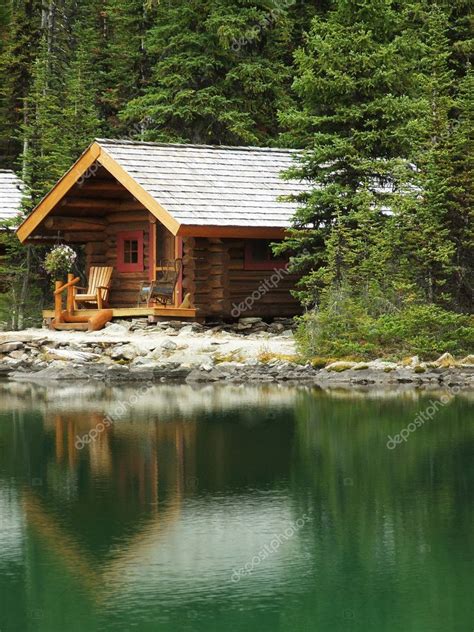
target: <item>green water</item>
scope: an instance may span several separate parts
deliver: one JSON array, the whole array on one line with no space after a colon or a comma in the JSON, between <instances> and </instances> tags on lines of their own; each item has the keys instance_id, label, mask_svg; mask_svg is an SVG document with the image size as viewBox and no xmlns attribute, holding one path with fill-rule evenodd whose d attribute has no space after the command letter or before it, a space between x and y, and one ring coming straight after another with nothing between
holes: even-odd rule
<instances>
[{"instance_id":1,"label":"green water","mask_svg":"<svg viewBox=\"0 0 474 632\"><path fill-rule=\"evenodd\" d=\"M358 393L279 388L156 386L152 388L51 387L0 384L0 632L138 631L247 632L309 631L390 632L470 632L474 629L473 584L473 454L474 450L473 395L462 395L436 407L437 413L392 451L387 448L388 435L396 435L442 395L386 392ZM99 428L93 441L79 450L77 438ZM101 431L105 416L114 414L114 423Z\"/></svg>"}]
</instances>

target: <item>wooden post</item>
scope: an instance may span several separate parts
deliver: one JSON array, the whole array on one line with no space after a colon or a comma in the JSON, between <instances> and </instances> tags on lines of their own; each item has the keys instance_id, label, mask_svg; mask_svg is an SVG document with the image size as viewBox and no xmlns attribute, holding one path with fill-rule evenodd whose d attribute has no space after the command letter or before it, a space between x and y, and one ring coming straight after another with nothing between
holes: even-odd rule
<instances>
[{"instance_id":1,"label":"wooden post","mask_svg":"<svg viewBox=\"0 0 474 632\"><path fill-rule=\"evenodd\" d=\"M72 282L74 278L74 274L68 274L67 280L69 285L68 284L67 293L67 298L66 311L71 315L74 310L74 298L75 290L74 285L70 282Z\"/></svg>"},{"instance_id":2,"label":"wooden post","mask_svg":"<svg viewBox=\"0 0 474 632\"><path fill-rule=\"evenodd\" d=\"M150 219L149 220L150 224L149 229L149 255L148 259L149 265L149 281L155 281L156 279L157 254L156 252L157 232L156 219L150 215Z\"/></svg>"},{"instance_id":3,"label":"wooden post","mask_svg":"<svg viewBox=\"0 0 474 632\"><path fill-rule=\"evenodd\" d=\"M183 267L182 263L183 257L183 239L180 237L175 237L175 259L181 259L181 266L176 286L174 298L174 306L179 307L183 301Z\"/></svg>"},{"instance_id":4,"label":"wooden post","mask_svg":"<svg viewBox=\"0 0 474 632\"><path fill-rule=\"evenodd\" d=\"M62 319L62 294L58 291L63 285L61 281L56 281L55 284L55 323L59 323L63 322Z\"/></svg>"}]
</instances>

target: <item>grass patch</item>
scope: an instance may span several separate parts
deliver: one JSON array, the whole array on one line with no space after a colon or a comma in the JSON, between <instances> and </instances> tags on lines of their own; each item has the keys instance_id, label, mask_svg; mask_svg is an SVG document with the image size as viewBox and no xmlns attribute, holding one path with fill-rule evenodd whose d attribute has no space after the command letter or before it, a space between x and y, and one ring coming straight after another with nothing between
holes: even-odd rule
<instances>
[{"instance_id":1,"label":"grass patch","mask_svg":"<svg viewBox=\"0 0 474 632\"><path fill-rule=\"evenodd\" d=\"M257 356L257 358L260 363L267 364L275 360L292 363L303 363L304 359L297 355L293 354L287 354L275 353L268 350L261 350Z\"/></svg>"},{"instance_id":2,"label":"grass patch","mask_svg":"<svg viewBox=\"0 0 474 632\"><path fill-rule=\"evenodd\" d=\"M225 353L215 352L212 356L216 364L226 363L230 362L245 363L245 358L239 350L231 351Z\"/></svg>"}]
</instances>

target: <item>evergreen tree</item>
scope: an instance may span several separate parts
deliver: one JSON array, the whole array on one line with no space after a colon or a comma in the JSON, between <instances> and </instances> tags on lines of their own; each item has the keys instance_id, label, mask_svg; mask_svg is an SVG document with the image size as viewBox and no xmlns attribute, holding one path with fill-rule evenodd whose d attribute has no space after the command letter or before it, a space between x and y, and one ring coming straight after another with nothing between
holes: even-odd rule
<instances>
[{"instance_id":1,"label":"evergreen tree","mask_svg":"<svg viewBox=\"0 0 474 632\"><path fill-rule=\"evenodd\" d=\"M37 54L40 35L41 0L13 0L3 4L0 59L0 167L11 168L23 151L22 140L19 131L20 126L26 121L28 114L25 108L25 103L31 84L32 67Z\"/></svg>"},{"instance_id":2,"label":"evergreen tree","mask_svg":"<svg viewBox=\"0 0 474 632\"><path fill-rule=\"evenodd\" d=\"M256 144L274 142L278 127L276 114L278 108L287 108L289 101L288 94L291 77L292 23L292 2L277 4L260 2L252 6L245 0L178 0L172 3L160 3L157 7L154 27L148 33L145 43L146 50L153 59L153 69L150 83L143 95L131 101L123 111L123 118L136 126L146 120L148 130L145 138L157 140L174 140L200 143L231 144L241 143Z\"/></svg>"},{"instance_id":3,"label":"evergreen tree","mask_svg":"<svg viewBox=\"0 0 474 632\"><path fill-rule=\"evenodd\" d=\"M100 3L96 0L86 0L78 8L71 25L71 33L70 58L65 72L64 87L64 100L63 123L64 134L61 141L61 152L69 164L74 161L99 133L103 125L101 118L100 105L101 82L104 80L103 59L101 52L102 39L99 28L101 18Z\"/></svg>"},{"instance_id":4,"label":"evergreen tree","mask_svg":"<svg viewBox=\"0 0 474 632\"><path fill-rule=\"evenodd\" d=\"M386 270L380 268L376 259L371 266L366 252L374 250L380 227L385 224L384 215L399 205L411 177L411 169L406 159L410 154L410 142L418 102L409 96L417 79L410 63L412 41L405 34L401 5L387 0L338 0L328 15L315 18L305 46L297 52L294 88L302 106L281 114L282 122L291 130L282 136L285 143L306 148L302 159L289 175L307 180L313 184L312 192L300 197L300 207L295 217L293 233L285 245L295 251L294 264L298 269L313 268L304 278L300 297L308 303L313 302L323 287L338 287L348 275L353 280L360 279L352 289L368 288L365 279L370 277L372 286L379 280L386 290ZM363 238L359 248L354 252L354 237L357 233ZM360 260L353 254L362 251L364 266L357 266ZM373 237L374 243L365 244Z\"/></svg>"},{"instance_id":5,"label":"evergreen tree","mask_svg":"<svg viewBox=\"0 0 474 632\"><path fill-rule=\"evenodd\" d=\"M129 102L143 94L150 80L151 70L149 57L145 45L145 38L147 31L151 28L155 14L155 2L147 2L143 0L106 0L103 13L104 17L104 41L106 56L104 63L104 82L101 100L103 115L111 135L119 137L129 137L142 130L139 124L131 131L127 122L119 119L118 114L126 107Z\"/></svg>"},{"instance_id":6,"label":"evergreen tree","mask_svg":"<svg viewBox=\"0 0 474 632\"><path fill-rule=\"evenodd\" d=\"M448 224L450 236L455 248L453 272L450 282L453 304L468 311L472 311L474 292L474 270L473 266L474 256L474 72L470 66L465 76L460 83L456 98L457 119L453 123L450 139L450 169L449 176L450 198Z\"/></svg>"},{"instance_id":7,"label":"evergreen tree","mask_svg":"<svg viewBox=\"0 0 474 632\"><path fill-rule=\"evenodd\" d=\"M51 73L52 62L48 42L46 36L42 41L37 59L33 68L32 86L26 102L28 117L26 122L21 131L26 143L26 150L23 158L25 166L25 180L30 188L33 202L37 203L61 176L68 167L68 157L64 154L62 145L64 136L63 119L64 101L54 88Z\"/></svg>"},{"instance_id":8,"label":"evergreen tree","mask_svg":"<svg viewBox=\"0 0 474 632\"><path fill-rule=\"evenodd\" d=\"M400 251L403 255L407 271L422 290L426 300L455 308L467 302L460 300L461 286L469 274L468 254L464 228L468 226L471 209L461 201L472 186L472 160L469 166L470 155L460 155L458 143L462 142L464 152L468 148L465 142L473 132L472 120L466 107L465 92L462 87L459 96L456 88L455 73L460 71L460 63L453 61L454 49L448 38L450 10L427 2L419 13L420 21L411 23L416 26L415 37L421 38L421 46L420 107L417 123L417 131L412 140L413 149L411 155L416 166L416 179L417 190L406 203L400 233ZM467 88L469 79L460 82Z\"/></svg>"}]
</instances>

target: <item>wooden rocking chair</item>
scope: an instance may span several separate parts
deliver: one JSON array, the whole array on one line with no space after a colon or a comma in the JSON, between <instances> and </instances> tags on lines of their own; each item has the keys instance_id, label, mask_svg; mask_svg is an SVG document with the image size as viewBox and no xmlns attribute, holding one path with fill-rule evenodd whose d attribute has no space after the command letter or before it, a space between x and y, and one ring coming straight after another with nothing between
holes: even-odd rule
<instances>
[{"instance_id":1,"label":"wooden rocking chair","mask_svg":"<svg viewBox=\"0 0 474 632\"><path fill-rule=\"evenodd\" d=\"M150 281L142 283L139 291L138 306L145 302L148 308L152 302L156 301L164 306L173 304L175 290L180 274L182 267L182 259L174 260L159 260L157 263L157 277L155 281Z\"/></svg>"},{"instance_id":2,"label":"wooden rocking chair","mask_svg":"<svg viewBox=\"0 0 474 632\"><path fill-rule=\"evenodd\" d=\"M112 275L113 271L113 267L91 267L89 273L88 287L75 287L74 302L74 309L77 310L80 303L88 303L97 305L97 309L102 309L107 303L110 290ZM87 291L85 294L76 293L78 289Z\"/></svg>"}]
</instances>

